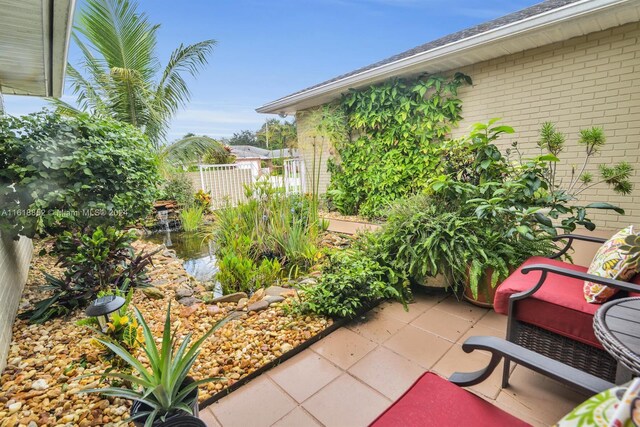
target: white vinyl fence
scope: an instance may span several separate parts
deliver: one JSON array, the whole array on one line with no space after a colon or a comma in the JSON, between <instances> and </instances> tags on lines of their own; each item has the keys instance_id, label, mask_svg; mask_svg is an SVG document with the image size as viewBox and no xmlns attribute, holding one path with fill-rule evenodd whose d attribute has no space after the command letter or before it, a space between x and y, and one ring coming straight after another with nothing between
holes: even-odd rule
<instances>
[{"instance_id":1,"label":"white vinyl fence","mask_svg":"<svg viewBox=\"0 0 640 427\"><path fill-rule=\"evenodd\" d=\"M212 209L218 209L229 205L234 206L246 199L244 186L251 185L260 179L266 178L262 171L253 163L239 163L236 164L200 165L200 181L202 190L210 194L212 199ZM267 177L274 187L284 187L287 194L300 193L305 193L305 175L304 162L299 159L285 160L283 175Z\"/></svg>"}]
</instances>

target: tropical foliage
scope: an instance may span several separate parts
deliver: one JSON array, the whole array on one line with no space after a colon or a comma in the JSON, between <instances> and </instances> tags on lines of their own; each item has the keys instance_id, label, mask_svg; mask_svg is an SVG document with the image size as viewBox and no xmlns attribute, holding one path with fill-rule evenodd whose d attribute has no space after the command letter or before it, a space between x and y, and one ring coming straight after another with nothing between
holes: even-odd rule
<instances>
[{"instance_id":1,"label":"tropical foliage","mask_svg":"<svg viewBox=\"0 0 640 427\"><path fill-rule=\"evenodd\" d=\"M58 237L51 253L58 257L57 264L65 269L64 276L60 278L44 273L47 283L44 289L51 292L51 296L33 304L35 308L22 312L19 317L35 323L43 323L51 318L70 314L75 309L85 306L96 298L101 291L117 290L124 292L133 287L146 285L149 280L146 273L147 266L151 264L151 254L140 253L136 255L131 245L136 238L135 231L121 231L112 227L98 227L94 230L83 232L65 232Z\"/></svg>"},{"instance_id":2,"label":"tropical foliage","mask_svg":"<svg viewBox=\"0 0 640 427\"><path fill-rule=\"evenodd\" d=\"M41 112L22 117L0 116L0 226L3 236L16 238L20 235L32 237L38 234L54 234L66 229L80 229L88 226L111 225L122 227L148 215L156 196L159 177L155 160L149 155L150 145L138 129L114 120L81 114L75 117L65 117L55 113Z\"/></svg>"},{"instance_id":3,"label":"tropical foliage","mask_svg":"<svg viewBox=\"0 0 640 427\"><path fill-rule=\"evenodd\" d=\"M178 413L191 414L197 395L195 391L198 386L221 378L210 378L198 381L189 382L187 377L191 368L197 360L202 344L218 329L225 324L226 320L219 321L190 346L192 333L189 333L179 342L176 332L172 333L172 328L170 315L171 309L170 303L166 314L160 347L157 345L151 329L137 308L134 308L136 319L142 329L145 343L142 347L149 366L144 365L123 346L105 337L99 338L98 342L122 359L130 368L125 372L105 372L104 376L132 384L133 388L123 387L114 387L83 389L81 393L99 393L104 396L125 398L138 402L145 406L129 420L143 419L146 427L150 427L158 420L165 421L168 416Z\"/></svg>"},{"instance_id":4,"label":"tropical foliage","mask_svg":"<svg viewBox=\"0 0 640 427\"><path fill-rule=\"evenodd\" d=\"M267 182L259 182L254 186L246 189L247 200L236 207L228 207L216 211L212 239L216 245L216 256L219 261L219 271L217 278L222 284L224 289L231 291L244 290L252 291L274 281L283 272L290 276L295 276L306 271L312 266L318 255L317 241L318 233L318 223L313 220L309 201L304 197L295 195L287 196L282 189L274 188Z\"/></svg>"},{"instance_id":5,"label":"tropical foliage","mask_svg":"<svg viewBox=\"0 0 640 427\"><path fill-rule=\"evenodd\" d=\"M215 44L215 40L207 40L189 45L181 45L172 52L166 66L161 67L157 52L157 32L160 26L151 23L146 14L138 11L136 2L125 0L87 0L76 16L76 25L72 37L82 56L77 65L69 64L67 70L72 92L77 96L77 103L80 110L128 123L142 130L157 148L165 138L170 121L181 106L189 100L190 96L186 75L195 76L206 64ZM58 99L54 103L65 113L76 114L78 109Z\"/></svg>"},{"instance_id":6,"label":"tropical foliage","mask_svg":"<svg viewBox=\"0 0 640 427\"><path fill-rule=\"evenodd\" d=\"M193 135L182 138L167 145L162 146L159 152L160 161L163 166L163 175L169 176L181 169L183 170L194 164L200 163L215 164L220 164L233 163L235 159L231 154L228 148L216 140L207 136L197 136Z\"/></svg>"},{"instance_id":7,"label":"tropical foliage","mask_svg":"<svg viewBox=\"0 0 640 427\"><path fill-rule=\"evenodd\" d=\"M461 119L461 101L457 97L457 91L462 85L471 83L471 78L457 72L451 79L433 75L420 77L414 80L396 79L361 90L353 90L344 97L341 105L343 120L331 120L328 127L342 136L333 138L338 159L330 162L331 184L328 192L331 204L343 214L360 214L367 217L377 217L382 215L391 202L404 196L424 190L428 179L437 171L438 159L434 151L448 135L451 127Z\"/></svg>"}]
</instances>

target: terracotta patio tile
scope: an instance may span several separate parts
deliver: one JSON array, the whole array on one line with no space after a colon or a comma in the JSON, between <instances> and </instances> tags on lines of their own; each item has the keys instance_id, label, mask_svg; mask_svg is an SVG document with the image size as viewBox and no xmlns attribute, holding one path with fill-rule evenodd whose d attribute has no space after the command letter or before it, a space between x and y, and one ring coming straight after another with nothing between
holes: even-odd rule
<instances>
[{"instance_id":1,"label":"terracotta patio tile","mask_svg":"<svg viewBox=\"0 0 640 427\"><path fill-rule=\"evenodd\" d=\"M268 376L262 375L209 407L219 422L225 427L244 427L248 426L255 427L270 426L296 407L296 402L276 385Z\"/></svg>"},{"instance_id":2,"label":"terracotta patio tile","mask_svg":"<svg viewBox=\"0 0 640 427\"><path fill-rule=\"evenodd\" d=\"M338 368L318 354L308 349L269 371L268 375L283 389L291 396L299 402L302 402L312 395L324 386L340 375L343 371Z\"/></svg>"},{"instance_id":3,"label":"terracotta patio tile","mask_svg":"<svg viewBox=\"0 0 640 427\"><path fill-rule=\"evenodd\" d=\"M341 328L311 346L311 349L343 369L347 369L376 347L375 343L346 328Z\"/></svg>"},{"instance_id":4,"label":"terracotta patio tile","mask_svg":"<svg viewBox=\"0 0 640 427\"><path fill-rule=\"evenodd\" d=\"M459 338L473 325L473 321L459 317L444 311L432 309L427 311L411 322L410 324L437 335L450 341L455 342Z\"/></svg>"},{"instance_id":5,"label":"terracotta patio tile","mask_svg":"<svg viewBox=\"0 0 640 427\"><path fill-rule=\"evenodd\" d=\"M500 314L490 309L476 324L486 326L502 331L506 331L507 326L507 322L508 316Z\"/></svg>"},{"instance_id":6,"label":"terracotta patio tile","mask_svg":"<svg viewBox=\"0 0 640 427\"><path fill-rule=\"evenodd\" d=\"M384 343L384 346L401 355L419 364L426 370L430 369L449 349L453 344L447 340L425 331L412 325L407 325L391 338Z\"/></svg>"},{"instance_id":7,"label":"terracotta patio tile","mask_svg":"<svg viewBox=\"0 0 640 427\"><path fill-rule=\"evenodd\" d=\"M493 336L504 339L506 335L506 330L501 330L495 329L491 327L477 323L469 329L459 338L457 342L461 344L468 338L472 336Z\"/></svg>"},{"instance_id":8,"label":"terracotta patio tile","mask_svg":"<svg viewBox=\"0 0 640 427\"><path fill-rule=\"evenodd\" d=\"M547 425L552 425L573 408L589 397L576 392L556 381L518 365L510 376L510 387L501 391L496 400L506 406L512 407L520 413L532 419L537 420Z\"/></svg>"},{"instance_id":9,"label":"terracotta patio tile","mask_svg":"<svg viewBox=\"0 0 640 427\"><path fill-rule=\"evenodd\" d=\"M391 317L381 315L381 313L377 311L371 310L363 316L352 321L347 327L351 330L368 339L378 343L384 342L406 324Z\"/></svg>"},{"instance_id":10,"label":"terracotta patio tile","mask_svg":"<svg viewBox=\"0 0 640 427\"><path fill-rule=\"evenodd\" d=\"M489 310L475 306L465 301L458 301L454 296L450 296L436 305L434 309L440 310L459 317L475 322L479 320Z\"/></svg>"},{"instance_id":11,"label":"terracotta patio tile","mask_svg":"<svg viewBox=\"0 0 640 427\"><path fill-rule=\"evenodd\" d=\"M390 317L405 323L412 321L427 310L436 305L442 298L440 295L426 295L418 293L414 295L414 302L407 305L409 311L405 311L404 307L401 303L394 301L389 301L381 304L376 308L374 310L379 312L383 317Z\"/></svg>"},{"instance_id":12,"label":"terracotta patio tile","mask_svg":"<svg viewBox=\"0 0 640 427\"><path fill-rule=\"evenodd\" d=\"M208 427L221 427L220 423L217 420L211 411L210 407L207 407L199 412L199 418L203 421L204 421L207 426Z\"/></svg>"},{"instance_id":13,"label":"terracotta patio tile","mask_svg":"<svg viewBox=\"0 0 640 427\"><path fill-rule=\"evenodd\" d=\"M477 351L470 353L465 353L462 349L461 345L455 343L451 348L435 365L431 370L448 379L454 372L473 372L481 369L487 366L490 360L489 353L485 352ZM499 393L501 388L502 362L492 374L492 375L481 383L474 386L470 387L471 390L489 399L495 399Z\"/></svg>"},{"instance_id":14,"label":"terracotta patio tile","mask_svg":"<svg viewBox=\"0 0 640 427\"><path fill-rule=\"evenodd\" d=\"M273 427L321 427L321 424L316 420L306 411L301 407L297 407L292 411L273 425Z\"/></svg>"},{"instance_id":15,"label":"terracotta patio tile","mask_svg":"<svg viewBox=\"0 0 640 427\"><path fill-rule=\"evenodd\" d=\"M384 347L378 347L349 369L349 373L392 400L399 398L417 379L417 378L426 371L416 363L405 358Z\"/></svg>"},{"instance_id":16,"label":"terracotta patio tile","mask_svg":"<svg viewBox=\"0 0 640 427\"><path fill-rule=\"evenodd\" d=\"M345 373L302 404L304 408L324 425L330 427L365 427L390 405L391 401L351 376Z\"/></svg>"}]
</instances>

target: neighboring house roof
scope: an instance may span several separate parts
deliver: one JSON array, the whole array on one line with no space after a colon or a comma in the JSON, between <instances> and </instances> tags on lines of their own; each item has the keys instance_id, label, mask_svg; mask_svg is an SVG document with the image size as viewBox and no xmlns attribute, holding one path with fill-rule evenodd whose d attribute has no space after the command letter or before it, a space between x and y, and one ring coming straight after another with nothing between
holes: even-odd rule
<instances>
[{"instance_id":1,"label":"neighboring house roof","mask_svg":"<svg viewBox=\"0 0 640 427\"><path fill-rule=\"evenodd\" d=\"M548 0L525 9L505 16L446 36L401 53L270 102L257 109L261 113L289 114L334 100L350 88L362 87L380 82L391 77L417 74L427 72L436 73L514 53L640 20L640 2L636 0Z\"/></svg>"},{"instance_id":2,"label":"neighboring house roof","mask_svg":"<svg viewBox=\"0 0 640 427\"><path fill-rule=\"evenodd\" d=\"M298 156L295 150L287 149L283 149L269 150L257 147L246 145L237 145L235 146L230 146L231 150L231 153L240 159L253 159L258 158L264 160L280 158L290 158Z\"/></svg>"},{"instance_id":3,"label":"neighboring house roof","mask_svg":"<svg viewBox=\"0 0 640 427\"><path fill-rule=\"evenodd\" d=\"M75 0L0 0L0 93L46 97L60 97L63 91L69 42L75 4Z\"/></svg>"}]
</instances>

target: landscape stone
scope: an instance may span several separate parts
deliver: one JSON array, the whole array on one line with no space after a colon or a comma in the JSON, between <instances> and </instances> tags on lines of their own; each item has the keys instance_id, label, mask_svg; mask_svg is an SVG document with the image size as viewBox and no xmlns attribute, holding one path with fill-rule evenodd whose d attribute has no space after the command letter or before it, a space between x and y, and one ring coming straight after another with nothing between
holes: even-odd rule
<instances>
[{"instance_id":1,"label":"landscape stone","mask_svg":"<svg viewBox=\"0 0 640 427\"><path fill-rule=\"evenodd\" d=\"M270 286L265 290L265 294L271 296L280 296L281 293L289 291L289 289L279 286Z\"/></svg>"},{"instance_id":2,"label":"landscape stone","mask_svg":"<svg viewBox=\"0 0 640 427\"><path fill-rule=\"evenodd\" d=\"M285 300L285 298L281 296L274 296L266 295L263 300L268 302L270 304L281 302Z\"/></svg>"},{"instance_id":3,"label":"landscape stone","mask_svg":"<svg viewBox=\"0 0 640 427\"><path fill-rule=\"evenodd\" d=\"M220 307L218 305L214 304L215 305L208 305L207 307L207 311L211 314L215 314L221 311Z\"/></svg>"},{"instance_id":4,"label":"landscape stone","mask_svg":"<svg viewBox=\"0 0 640 427\"><path fill-rule=\"evenodd\" d=\"M246 306L248 303L248 298L241 298L238 302L236 308L238 310L243 310Z\"/></svg>"},{"instance_id":5,"label":"landscape stone","mask_svg":"<svg viewBox=\"0 0 640 427\"><path fill-rule=\"evenodd\" d=\"M191 288L185 287L179 287L175 292L175 296L177 300L184 298L193 296L194 292Z\"/></svg>"},{"instance_id":6,"label":"landscape stone","mask_svg":"<svg viewBox=\"0 0 640 427\"><path fill-rule=\"evenodd\" d=\"M38 379L31 384L31 389L36 390L45 390L49 388L49 385L48 385L46 380L42 379Z\"/></svg>"},{"instance_id":7,"label":"landscape stone","mask_svg":"<svg viewBox=\"0 0 640 427\"><path fill-rule=\"evenodd\" d=\"M147 297L147 298L155 300L156 299L160 299L164 298L164 294L162 291L155 287L147 287L142 289L143 294Z\"/></svg>"},{"instance_id":8,"label":"landscape stone","mask_svg":"<svg viewBox=\"0 0 640 427\"><path fill-rule=\"evenodd\" d=\"M200 300L194 297L186 297L179 299L178 302L183 305L189 307L201 302Z\"/></svg>"},{"instance_id":9,"label":"landscape stone","mask_svg":"<svg viewBox=\"0 0 640 427\"><path fill-rule=\"evenodd\" d=\"M229 294L218 297L211 300L210 301L211 303L232 302L237 302L244 298L248 298L248 295L244 292L238 292L230 294Z\"/></svg>"},{"instance_id":10,"label":"landscape stone","mask_svg":"<svg viewBox=\"0 0 640 427\"><path fill-rule=\"evenodd\" d=\"M268 301L264 300L260 300L251 304L247 307L247 311L250 312L254 312L264 310L268 308L270 303Z\"/></svg>"}]
</instances>

